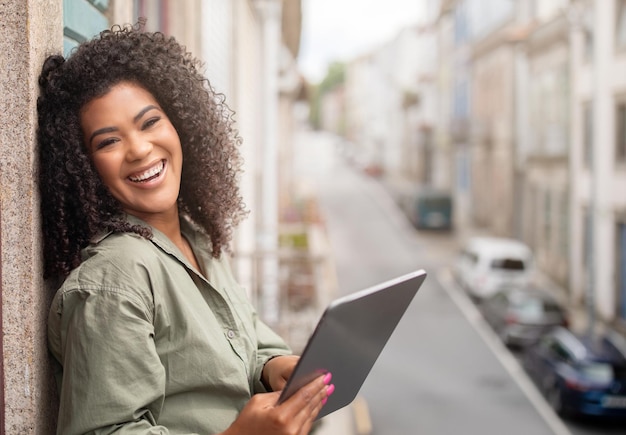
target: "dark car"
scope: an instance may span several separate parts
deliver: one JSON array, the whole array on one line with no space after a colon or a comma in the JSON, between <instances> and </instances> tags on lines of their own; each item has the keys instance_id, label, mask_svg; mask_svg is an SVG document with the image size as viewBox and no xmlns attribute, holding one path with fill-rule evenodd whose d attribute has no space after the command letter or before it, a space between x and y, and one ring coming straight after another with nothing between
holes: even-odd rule
<instances>
[{"instance_id":1,"label":"dark car","mask_svg":"<svg viewBox=\"0 0 626 435\"><path fill-rule=\"evenodd\" d=\"M559 327L554 329L535 344L527 348L522 359L523 365L556 412L563 416L583 415L626 419L626 341L623 336L613 332L591 336L587 334L576 334L564 328Z\"/></svg>"},{"instance_id":2,"label":"dark car","mask_svg":"<svg viewBox=\"0 0 626 435\"><path fill-rule=\"evenodd\" d=\"M507 346L515 348L522 348L535 342L551 329L557 326L567 326L567 316L565 311L555 298L548 291L530 285L525 286L502 287L497 292L480 302L479 308L487 322Z\"/></svg>"},{"instance_id":3,"label":"dark car","mask_svg":"<svg viewBox=\"0 0 626 435\"><path fill-rule=\"evenodd\" d=\"M416 228L420 229L439 230L452 230L452 195L447 192L441 192L433 190L425 190L417 195L415 202L415 208L414 223Z\"/></svg>"},{"instance_id":4,"label":"dark car","mask_svg":"<svg viewBox=\"0 0 626 435\"><path fill-rule=\"evenodd\" d=\"M412 207L409 211L411 219L415 228L422 230L451 230L453 226L453 218L452 214L453 204L452 196L449 192L441 191L429 188L424 188L416 194Z\"/></svg>"}]
</instances>

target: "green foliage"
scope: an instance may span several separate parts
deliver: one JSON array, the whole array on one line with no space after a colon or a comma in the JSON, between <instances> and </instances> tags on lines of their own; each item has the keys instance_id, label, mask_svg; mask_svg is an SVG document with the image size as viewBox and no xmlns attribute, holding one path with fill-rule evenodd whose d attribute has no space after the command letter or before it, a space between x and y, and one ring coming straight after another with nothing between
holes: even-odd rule
<instances>
[{"instance_id":1,"label":"green foliage","mask_svg":"<svg viewBox=\"0 0 626 435\"><path fill-rule=\"evenodd\" d=\"M316 85L312 85L309 93L310 97L309 106L310 104L310 112L309 119L313 128L318 129L320 128L320 106L322 98L325 94L334 90L337 86L342 85L345 81L345 64L338 62L334 62L328 66L326 75L320 83Z\"/></svg>"},{"instance_id":2,"label":"green foliage","mask_svg":"<svg viewBox=\"0 0 626 435\"><path fill-rule=\"evenodd\" d=\"M295 233L285 233L279 235L279 246L285 248L291 248L296 249L305 250L309 247L308 238L306 232L297 232Z\"/></svg>"},{"instance_id":3,"label":"green foliage","mask_svg":"<svg viewBox=\"0 0 626 435\"><path fill-rule=\"evenodd\" d=\"M324 94L327 92L332 91L335 87L344 83L345 79L345 66L343 63L335 62L328 66L327 73L325 77L322 81L319 86L320 94Z\"/></svg>"}]
</instances>

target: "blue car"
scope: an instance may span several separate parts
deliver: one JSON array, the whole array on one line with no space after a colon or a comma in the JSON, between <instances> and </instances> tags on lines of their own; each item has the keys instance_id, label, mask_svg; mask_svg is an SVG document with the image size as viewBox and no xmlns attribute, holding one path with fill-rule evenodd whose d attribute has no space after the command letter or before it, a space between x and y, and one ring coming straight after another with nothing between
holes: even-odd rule
<instances>
[{"instance_id":1,"label":"blue car","mask_svg":"<svg viewBox=\"0 0 626 435\"><path fill-rule=\"evenodd\" d=\"M612 332L593 338L585 335L578 335L563 327L557 327L545 335L535 344L527 348L522 360L524 367L556 412L562 416L586 415L593 416L626 418L626 341L623 335Z\"/></svg>"}]
</instances>

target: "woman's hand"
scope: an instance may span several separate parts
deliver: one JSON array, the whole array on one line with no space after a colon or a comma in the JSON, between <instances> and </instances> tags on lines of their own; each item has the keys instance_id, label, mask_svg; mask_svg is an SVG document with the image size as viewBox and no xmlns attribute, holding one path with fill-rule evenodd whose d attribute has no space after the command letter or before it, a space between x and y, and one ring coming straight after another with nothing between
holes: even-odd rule
<instances>
[{"instance_id":1,"label":"woman's hand","mask_svg":"<svg viewBox=\"0 0 626 435\"><path fill-rule=\"evenodd\" d=\"M265 365L262 372L262 378L264 385L269 386L273 392L281 390L285 387L287 380L291 375L299 359L299 356L291 355L287 355L285 356L280 356L270 359Z\"/></svg>"},{"instance_id":2,"label":"woman's hand","mask_svg":"<svg viewBox=\"0 0 626 435\"><path fill-rule=\"evenodd\" d=\"M277 402L281 392L262 393L254 395L243 409L235 421L222 435L242 435L246 434L265 435L306 435L310 432L313 422L330 395L334 390L334 385L330 384L331 374L322 375L303 387L287 400L278 406Z\"/></svg>"}]
</instances>

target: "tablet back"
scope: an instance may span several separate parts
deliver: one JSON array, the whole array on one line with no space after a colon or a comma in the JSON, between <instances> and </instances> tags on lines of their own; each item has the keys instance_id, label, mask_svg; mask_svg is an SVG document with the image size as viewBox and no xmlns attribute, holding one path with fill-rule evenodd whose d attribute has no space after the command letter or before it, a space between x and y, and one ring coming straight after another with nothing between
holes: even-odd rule
<instances>
[{"instance_id":1,"label":"tablet back","mask_svg":"<svg viewBox=\"0 0 626 435\"><path fill-rule=\"evenodd\" d=\"M294 371L280 397L279 404L300 388L321 374L331 372L335 391L329 398L317 418L320 418L347 405L353 401L374 364L425 278L426 274L422 269L338 299L331 303L325 311L308 342Z\"/></svg>"}]
</instances>

